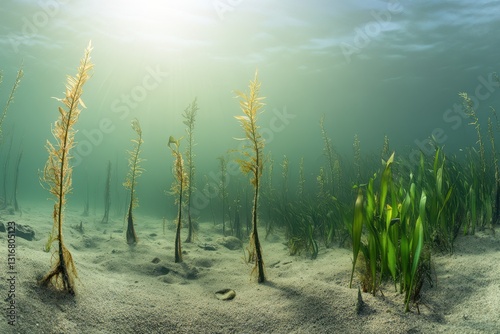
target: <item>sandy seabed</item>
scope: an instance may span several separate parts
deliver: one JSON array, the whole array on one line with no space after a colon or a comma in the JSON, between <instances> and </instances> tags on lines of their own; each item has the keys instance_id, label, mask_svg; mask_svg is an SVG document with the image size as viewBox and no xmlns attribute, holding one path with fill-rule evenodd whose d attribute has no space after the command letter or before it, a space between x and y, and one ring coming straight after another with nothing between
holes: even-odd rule
<instances>
[{"instance_id":1,"label":"sandy seabed","mask_svg":"<svg viewBox=\"0 0 500 334\"><path fill-rule=\"evenodd\" d=\"M132 248L125 243L123 219L115 219L106 224L100 224L101 217L81 217L80 212L67 210L64 228L65 243L73 256L79 278L76 282L76 297L38 286L36 281L50 270L52 253L43 251L51 225L50 204L43 208L24 208L22 215L0 212L0 221L31 225L37 234L34 241L16 238L15 289L16 317L14 325L9 325L5 316L10 288L7 261L8 246L7 233L0 233L0 289L3 316L0 325L0 333L271 333L500 333L500 234L487 231L458 237L453 254L433 254L434 286L425 285L418 313L415 306L405 314L402 296L389 284L383 287L383 295L363 294L364 306L359 315L356 311L357 289L349 288L352 254L351 249L322 247L316 260L300 256L290 256L282 235L277 233L262 241L268 283L258 284L250 275L253 266L245 262L244 247L233 250L227 248L221 234L221 226L210 223L201 223L195 244L182 243L184 263L174 264L174 225L171 221L164 234L161 219L137 215L134 222L140 242ZM219 300L215 293L222 289L233 289L237 296L231 300ZM82 221L83 233L76 228Z\"/></svg>"}]
</instances>

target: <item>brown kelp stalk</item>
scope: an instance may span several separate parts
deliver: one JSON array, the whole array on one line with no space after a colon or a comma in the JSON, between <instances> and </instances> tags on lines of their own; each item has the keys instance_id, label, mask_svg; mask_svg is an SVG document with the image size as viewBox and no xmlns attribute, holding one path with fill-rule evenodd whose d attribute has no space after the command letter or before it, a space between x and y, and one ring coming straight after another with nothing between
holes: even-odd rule
<instances>
[{"instance_id":1,"label":"brown kelp stalk","mask_svg":"<svg viewBox=\"0 0 500 334\"><path fill-rule=\"evenodd\" d=\"M109 211L111 203L111 196L110 192L111 184L111 161L108 161L107 172L107 173L104 196L104 214L101 223L108 223L109 217Z\"/></svg>"},{"instance_id":2,"label":"brown kelp stalk","mask_svg":"<svg viewBox=\"0 0 500 334\"><path fill-rule=\"evenodd\" d=\"M268 236L271 234L275 224L273 220L273 211L275 211L275 206L276 202L275 201L274 190L272 185L273 177L274 161L272 157L272 153L268 152L265 159L266 163L266 169L264 172L267 176L267 185L261 196L264 196L267 207L266 232L265 239L267 240ZM285 210L285 208L282 209Z\"/></svg>"},{"instance_id":3,"label":"brown kelp stalk","mask_svg":"<svg viewBox=\"0 0 500 334\"><path fill-rule=\"evenodd\" d=\"M237 191L236 198L234 201L234 221L232 225L232 231L233 231L232 235L241 240L243 236L242 231L240 217L241 202L239 188Z\"/></svg>"},{"instance_id":4,"label":"brown kelp stalk","mask_svg":"<svg viewBox=\"0 0 500 334\"><path fill-rule=\"evenodd\" d=\"M17 199L18 189L19 173L19 169L23 153L22 149L18 156L16 162L15 172L14 181L13 202L14 209L17 213L19 210L19 204Z\"/></svg>"},{"instance_id":5,"label":"brown kelp stalk","mask_svg":"<svg viewBox=\"0 0 500 334\"><path fill-rule=\"evenodd\" d=\"M2 113L0 116L0 144L4 142L2 136L3 134L3 130L2 126L7 114L7 112L11 104L14 100L15 93L19 86L24 73L21 64L21 66L17 73L16 79L12 88L9 96L7 100ZM12 140L11 138L8 151L5 162L3 181L3 200L2 207L5 208L8 204L6 191L7 177L7 168L9 163L12 144ZM2 75L0 72L0 85L2 82Z\"/></svg>"},{"instance_id":6,"label":"brown kelp stalk","mask_svg":"<svg viewBox=\"0 0 500 334\"><path fill-rule=\"evenodd\" d=\"M3 198L3 203L1 203L1 208L6 208L9 204L7 198L7 182L8 176L9 174L7 173L9 165L12 148L13 139L11 137L4 164L3 182L2 191L3 195L2 200Z\"/></svg>"},{"instance_id":7,"label":"brown kelp stalk","mask_svg":"<svg viewBox=\"0 0 500 334\"><path fill-rule=\"evenodd\" d=\"M288 183L289 171L289 161L285 154L281 165L282 169L282 181L283 179L282 198L283 204L286 208L288 201L288 195L289 187Z\"/></svg>"},{"instance_id":8,"label":"brown kelp stalk","mask_svg":"<svg viewBox=\"0 0 500 334\"><path fill-rule=\"evenodd\" d=\"M19 86L24 73L21 64L21 66L17 73L16 79L12 88L8 99L7 100L2 113L0 116L0 138L2 134L2 126L7 114L7 112L11 104L14 100L15 93ZM2 77L0 72L0 85L2 81Z\"/></svg>"},{"instance_id":9,"label":"brown kelp stalk","mask_svg":"<svg viewBox=\"0 0 500 334\"><path fill-rule=\"evenodd\" d=\"M186 119L182 122L188 127L186 128L188 145L186 152L186 168L189 181L186 191L186 196L185 200L187 209L188 235L186 239L186 242L190 243L194 241L194 225L192 221L191 212L191 199L194 188L194 181L195 169L193 160L195 156L193 150L195 144L194 141L194 127L196 114L198 110L197 99L195 98L191 104L184 110L183 118Z\"/></svg>"},{"instance_id":10,"label":"brown kelp stalk","mask_svg":"<svg viewBox=\"0 0 500 334\"><path fill-rule=\"evenodd\" d=\"M219 194L221 199L222 205L222 232L223 236L226 236L226 226L225 221L226 215L227 193L227 186L226 182L227 172L227 161L225 157L220 155L217 159L219 160L220 171L220 175L221 179L219 185Z\"/></svg>"},{"instance_id":11,"label":"brown kelp stalk","mask_svg":"<svg viewBox=\"0 0 500 334\"><path fill-rule=\"evenodd\" d=\"M141 175L144 170L139 164L144 160L139 157L141 145L143 144L142 135L142 130L139 122L137 119L133 119L131 124L132 128L137 134L138 138L132 140L134 147L132 151L128 151L129 155L128 163L129 165L129 171L126 180L124 184L125 188L130 190L130 197L127 218L127 224L126 240L129 245L134 245L138 242L134 227L133 214L133 208L138 207L138 199L135 193L137 182L137 178Z\"/></svg>"},{"instance_id":12,"label":"brown kelp stalk","mask_svg":"<svg viewBox=\"0 0 500 334\"><path fill-rule=\"evenodd\" d=\"M50 242L57 240L59 244L57 262L50 272L42 279L41 284L46 286L51 282L60 289L62 282L62 289L73 295L75 294L73 281L77 274L71 254L64 244L62 231L63 219L63 212L66 201L66 194L71 190L72 176L72 169L69 164L70 150L75 144L73 127L77 121L81 110L79 106L85 107L82 101L83 86L90 77L90 72L93 67L90 58L92 48L89 42L75 77L68 76L65 95L65 99L58 99L65 107L59 107L59 117L52 129L56 144L54 145L48 141L46 145L49 155L44 171L42 182L47 184L49 190L55 197L53 216L54 222L52 235L58 237L53 237Z\"/></svg>"},{"instance_id":13,"label":"brown kelp stalk","mask_svg":"<svg viewBox=\"0 0 500 334\"><path fill-rule=\"evenodd\" d=\"M324 144L324 153L327 159L328 165L328 170L329 172L326 179L329 184L331 191L331 195L335 195L334 189L338 186L334 184L335 166L335 161L336 153L333 147L331 139L327 135L324 125L325 114L323 114L320 120L320 128L322 137Z\"/></svg>"},{"instance_id":14,"label":"brown kelp stalk","mask_svg":"<svg viewBox=\"0 0 500 334\"><path fill-rule=\"evenodd\" d=\"M181 239L180 237L182 225L182 215L183 195L183 191L189 184L189 180L187 175L184 170L184 163L182 155L179 150L180 143L180 139L176 140L173 136L170 135L168 145L174 157L174 166L173 170L175 179L171 189L173 194L178 194L178 198L176 200L178 207L177 225L175 241L175 263L179 263L182 262Z\"/></svg>"},{"instance_id":15,"label":"brown kelp stalk","mask_svg":"<svg viewBox=\"0 0 500 334\"><path fill-rule=\"evenodd\" d=\"M264 140L258 130L257 119L258 111L265 105L261 102L264 97L259 97L260 83L258 80L256 71L254 79L249 85L250 93L246 94L242 92L237 93L240 98L240 106L244 114L240 116L234 116L240 123L245 133L246 138L240 139L250 142L244 148L243 154L246 159L238 159L243 174L251 173L251 183L254 187L254 193L252 213L252 229L250 242L251 253L249 257L255 259L255 265L254 270L258 269L258 283L265 282L264 264L263 260L262 251L259 239L257 226L258 208L258 202L260 183L263 167L263 156Z\"/></svg>"},{"instance_id":16,"label":"brown kelp stalk","mask_svg":"<svg viewBox=\"0 0 500 334\"><path fill-rule=\"evenodd\" d=\"M89 216L90 202L90 197L89 184L88 173L86 170L85 180L86 190L86 194L84 203L83 210L81 215L84 217L88 217Z\"/></svg>"}]
</instances>

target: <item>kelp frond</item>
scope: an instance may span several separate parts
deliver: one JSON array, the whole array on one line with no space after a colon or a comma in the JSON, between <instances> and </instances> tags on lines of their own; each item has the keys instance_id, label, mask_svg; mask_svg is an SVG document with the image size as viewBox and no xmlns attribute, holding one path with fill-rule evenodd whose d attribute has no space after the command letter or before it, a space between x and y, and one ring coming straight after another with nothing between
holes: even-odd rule
<instances>
[{"instance_id":1,"label":"kelp frond","mask_svg":"<svg viewBox=\"0 0 500 334\"><path fill-rule=\"evenodd\" d=\"M175 178L174 182L171 189L174 194L178 195L176 198L176 202L178 206L178 212L176 233L175 242L175 263L179 263L182 262L182 253L180 236L181 232L182 215L183 197L183 191L189 184L189 180L187 175L184 170L184 164L182 154L179 149L180 143L180 139L176 140L170 135L168 145L171 150L174 157L174 164L173 171Z\"/></svg>"},{"instance_id":2,"label":"kelp frond","mask_svg":"<svg viewBox=\"0 0 500 334\"><path fill-rule=\"evenodd\" d=\"M237 160L244 174L252 173L251 181L254 186L259 175L262 175L262 152L264 145L264 141L258 130L257 119L258 112L263 108L264 104L262 101L264 97L259 97L259 93L261 84L258 80L258 74L256 70L254 79L250 81L248 94L241 92L237 92L237 95L240 99L239 103L244 115L234 116L240 123L245 133L246 138L242 139L250 142L243 147L247 150L242 152L245 158Z\"/></svg>"},{"instance_id":3,"label":"kelp frond","mask_svg":"<svg viewBox=\"0 0 500 334\"><path fill-rule=\"evenodd\" d=\"M184 119L183 123L187 126L186 130L187 136L187 146L185 154L186 158L186 173L190 181L194 179L195 169L193 160L195 156L193 149L195 145L194 140L194 127L196 114L199 109L197 103L196 97L192 102L184 111L182 115ZM192 191L194 190L194 185L190 182L186 198L189 204ZM177 146L179 145L179 141L182 137L176 141ZM171 144L170 139L168 144ZM171 135L170 138L174 139Z\"/></svg>"},{"instance_id":4,"label":"kelp frond","mask_svg":"<svg viewBox=\"0 0 500 334\"><path fill-rule=\"evenodd\" d=\"M2 135L2 126L8 111L10 105L14 100L15 93L19 86L24 73L21 64L21 66L17 73L16 79L12 88L8 99L7 100L2 113L0 117L0 139ZM0 72L0 85L2 82L2 75Z\"/></svg>"},{"instance_id":5,"label":"kelp frond","mask_svg":"<svg viewBox=\"0 0 500 334\"><path fill-rule=\"evenodd\" d=\"M174 160L173 172L175 179L174 183L172 184L171 191L174 194L179 194L181 185L185 189L189 183L189 179L187 174L184 170L184 161L182 155L179 148L180 146L180 141L182 137L176 140L173 136L170 135L168 145L171 150Z\"/></svg>"},{"instance_id":6,"label":"kelp frond","mask_svg":"<svg viewBox=\"0 0 500 334\"><path fill-rule=\"evenodd\" d=\"M141 146L144 142L142 138L142 130L139 122L137 119L133 119L131 123L131 127L137 133L137 138L130 140L133 144L133 150L127 150L129 156L128 161L129 170L125 181L123 185L127 189L131 191L131 199L133 208L138 206L138 200L136 195L135 197L135 187L137 183L137 179L144 171L140 164L144 161L140 156L141 150Z\"/></svg>"},{"instance_id":7,"label":"kelp frond","mask_svg":"<svg viewBox=\"0 0 500 334\"><path fill-rule=\"evenodd\" d=\"M54 224L53 229L55 237L52 239L58 241L59 249L56 263L53 268L43 279L41 283L45 285L52 283L55 287L75 295L73 281L77 274L71 255L63 243L62 227L63 223L63 213L67 194L71 191L72 175L72 169L69 164L71 148L75 145L74 138L75 131L73 127L77 121L81 111L80 106L85 107L82 101L83 87L90 77L93 66L90 59L92 48L91 43L88 44L75 77L68 76L66 86L65 97L61 99L57 98L64 106L58 108L60 116L52 128L52 133L55 139L55 145L48 141L46 147L49 153L49 157L45 166L42 181L47 185L50 192L55 198L53 213Z\"/></svg>"},{"instance_id":8,"label":"kelp frond","mask_svg":"<svg viewBox=\"0 0 500 334\"><path fill-rule=\"evenodd\" d=\"M240 106L244 115L234 116L240 123L245 133L246 139L248 142L243 148L242 152L244 159L237 160L241 169L244 174L252 173L250 181L254 188L254 195L252 209L252 230L250 239L249 258L255 260L255 266L252 273L257 273L259 283L265 282L264 264L262 255L262 251L259 239L257 226L258 208L259 186L263 168L263 155L264 141L258 130L257 121L257 115L259 111L264 105L262 102L263 98L259 96L260 84L256 71L254 80L251 80L249 86L250 92L247 94L240 92L236 93L240 99Z\"/></svg>"},{"instance_id":9,"label":"kelp frond","mask_svg":"<svg viewBox=\"0 0 500 334\"><path fill-rule=\"evenodd\" d=\"M131 127L137 133L137 138L131 140L134 146L132 150L128 151L129 157L128 161L129 169L124 185L126 189L130 190L130 197L127 218L127 223L126 240L129 245L135 245L138 241L134 226L133 213L133 208L138 207L138 199L135 193L135 188L137 184L137 178L141 175L144 170L139 164L143 161L139 156L141 152L141 145L143 144L142 135L142 130L139 122L137 119L133 119L131 123Z\"/></svg>"},{"instance_id":10,"label":"kelp frond","mask_svg":"<svg viewBox=\"0 0 500 334\"><path fill-rule=\"evenodd\" d=\"M182 115L184 119L183 123L187 126L186 130L187 136L187 146L185 154L186 158L186 172L189 182L186 193L185 198L185 204L187 208L187 212L188 234L186 242L194 242L194 228L191 216L191 196L195 188L194 178L195 174L194 157L195 157L194 150L195 143L194 140L194 130L195 120L198 109L197 98L195 98L192 102L184 111L183 115Z\"/></svg>"}]
</instances>

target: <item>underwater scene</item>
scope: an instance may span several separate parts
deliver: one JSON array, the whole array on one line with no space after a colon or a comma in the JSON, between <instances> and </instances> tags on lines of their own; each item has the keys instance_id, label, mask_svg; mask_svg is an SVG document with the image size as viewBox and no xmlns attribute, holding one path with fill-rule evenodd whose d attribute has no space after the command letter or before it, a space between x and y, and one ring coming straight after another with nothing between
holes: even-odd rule
<instances>
[{"instance_id":1,"label":"underwater scene","mask_svg":"<svg viewBox=\"0 0 500 334\"><path fill-rule=\"evenodd\" d=\"M0 333L500 333L500 167L499 160L500 56L498 38L500 3L493 1L271 1L218 0L212 1L134 1L6 0L0 8L0 286L2 310Z\"/></svg>"}]
</instances>

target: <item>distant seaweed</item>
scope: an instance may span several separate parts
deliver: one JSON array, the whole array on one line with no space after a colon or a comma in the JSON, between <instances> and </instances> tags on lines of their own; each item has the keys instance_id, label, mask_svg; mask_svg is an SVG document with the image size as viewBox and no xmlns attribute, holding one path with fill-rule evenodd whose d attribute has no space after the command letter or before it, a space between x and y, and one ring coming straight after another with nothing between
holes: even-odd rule
<instances>
[{"instance_id":1,"label":"distant seaweed","mask_svg":"<svg viewBox=\"0 0 500 334\"><path fill-rule=\"evenodd\" d=\"M111 161L108 161L107 169L105 186L104 193L104 212L103 217L101 221L101 223L108 223L109 219L109 214L111 202Z\"/></svg>"},{"instance_id":2,"label":"distant seaweed","mask_svg":"<svg viewBox=\"0 0 500 334\"><path fill-rule=\"evenodd\" d=\"M134 226L133 213L133 209L138 206L138 199L136 194L137 178L142 174L144 170L140 165L143 160L140 157L142 143L143 145L142 132L139 121L137 119L133 119L131 123L131 127L137 133L137 138L131 140L133 144L133 150L128 151L129 157L128 161L129 169L124 185L130 192L129 202L127 214L127 225L126 240L129 245L135 245L138 241Z\"/></svg>"},{"instance_id":3,"label":"distant seaweed","mask_svg":"<svg viewBox=\"0 0 500 334\"><path fill-rule=\"evenodd\" d=\"M22 78L24 74L23 70L23 66L21 65L20 69L18 70L16 78L13 86L12 87L10 94L6 102L2 113L0 116L0 138L2 137L3 133L3 124L10 106L14 101L15 92L16 92L20 84ZM2 82L2 75L0 72L0 85Z\"/></svg>"},{"instance_id":4,"label":"distant seaweed","mask_svg":"<svg viewBox=\"0 0 500 334\"><path fill-rule=\"evenodd\" d=\"M176 140L174 137L170 136L169 139L168 146L171 150L172 154L174 158L174 167L173 169L175 180L172 186L172 193L177 195L176 202L178 205L177 224L175 240L175 263L182 262L181 237L180 239L182 224L182 212L184 189L188 188L189 182L188 176L184 169L184 161L181 153L179 149L180 143L180 139Z\"/></svg>"},{"instance_id":5,"label":"distant seaweed","mask_svg":"<svg viewBox=\"0 0 500 334\"><path fill-rule=\"evenodd\" d=\"M194 149L195 144L194 139L194 128L196 115L198 110L199 110L196 97L191 104L184 110L184 114L182 115L184 119L183 123L187 126L186 130L187 136L187 147L185 155L186 157L186 172L189 182L185 195L185 199L187 210L188 231L188 235L186 239L188 243L194 241L194 225L191 214L191 202L192 194L195 189L194 179L195 175L194 156L195 158Z\"/></svg>"}]
</instances>

